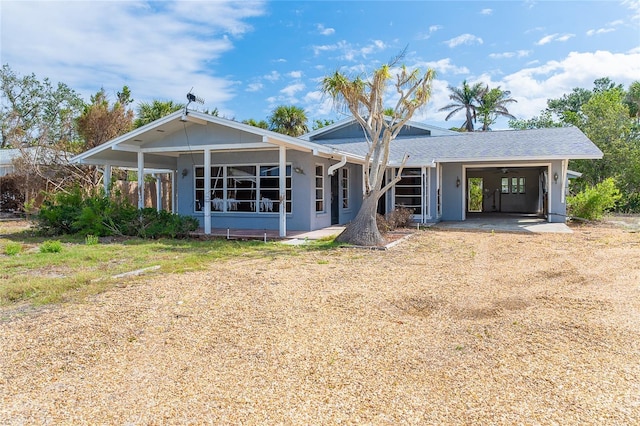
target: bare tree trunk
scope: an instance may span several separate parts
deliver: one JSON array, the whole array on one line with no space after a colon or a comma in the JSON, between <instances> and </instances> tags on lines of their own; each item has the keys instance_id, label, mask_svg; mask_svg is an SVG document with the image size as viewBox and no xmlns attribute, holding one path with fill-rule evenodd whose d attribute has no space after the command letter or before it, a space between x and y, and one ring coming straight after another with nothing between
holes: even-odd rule
<instances>
[{"instance_id":1,"label":"bare tree trunk","mask_svg":"<svg viewBox=\"0 0 640 426\"><path fill-rule=\"evenodd\" d=\"M362 205L355 219L347 225L346 229L336 238L336 241L363 246L379 246L384 245L385 241L377 227L376 215L380 191L377 192L372 192L363 199Z\"/></svg>"}]
</instances>

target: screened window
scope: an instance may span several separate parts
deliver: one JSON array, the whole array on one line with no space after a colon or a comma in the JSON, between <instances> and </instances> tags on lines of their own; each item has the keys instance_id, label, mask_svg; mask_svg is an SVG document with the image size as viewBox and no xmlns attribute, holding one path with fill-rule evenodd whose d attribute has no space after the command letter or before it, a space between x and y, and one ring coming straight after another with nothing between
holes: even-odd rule
<instances>
[{"instance_id":1,"label":"screened window","mask_svg":"<svg viewBox=\"0 0 640 426\"><path fill-rule=\"evenodd\" d=\"M413 210L413 214L418 215L422 215L422 174L420 168L405 168L402 172L400 181L395 184L395 209L404 208Z\"/></svg>"},{"instance_id":2,"label":"screened window","mask_svg":"<svg viewBox=\"0 0 640 426\"><path fill-rule=\"evenodd\" d=\"M258 206L260 212L278 212L280 208L279 176L280 172L279 166L274 166L267 165L260 166ZM286 185L285 183L286 198L285 211L291 213L291 166L286 166Z\"/></svg>"},{"instance_id":3,"label":"screened window","mask_svg":"<svg viewBox=\"0 0 640 426\"><path fill-rule=\"evenodd\" d=\"M315 172L315 189L316 193L315 197L316 201L316 212L325 212L324 193L324 165L316 165Z\"/></svg>"},{"instance_id":4,"label":"screened window","mask_svg":"<svg viewBox=\"0 0 640 426\"><path fill-rule=\"evenodd\" d=\"M279 184L279 165L235 165L231 166L211 166L211 210L217 212L250 212L265 213L278 212L280 207ZM194 173L195 203L195 211L204 211L204 167L197 166ZM286 170L285 205L285 211L290 213L292 208L291 173L291 166L287 166Z\"/></svg>"},{"instance_id":5,"label":"screened window","mask_svg":"<svg viewBox=\"0 0 640 426\"><path fill-rule=\"evenodd\" d=\"M349 208L349 169L343 167L341 170L342 191L341 189L342 201L342 207L345 209Z\"/></svg>"}]
</instances>

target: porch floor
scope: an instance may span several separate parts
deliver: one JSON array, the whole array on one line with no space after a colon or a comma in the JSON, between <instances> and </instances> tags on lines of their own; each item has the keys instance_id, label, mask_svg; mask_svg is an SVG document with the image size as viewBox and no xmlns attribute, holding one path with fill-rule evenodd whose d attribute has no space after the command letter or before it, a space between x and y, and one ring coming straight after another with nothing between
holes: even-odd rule
<instances>
[{"instance_id":1,"label":"porch floor","mask_svg":"<svg viewBox=\"0 0 640 426\"><path fill-rule=\"evenodd\" d=\"M572 233L573 231L564 223L549 223L546 218L530 214L496 214L482 213L480 214L468 214L465 221L447 221L436 224L435 228L440 229L473 230L482 231L538 233Z\"/></svg>"}]
</instances>

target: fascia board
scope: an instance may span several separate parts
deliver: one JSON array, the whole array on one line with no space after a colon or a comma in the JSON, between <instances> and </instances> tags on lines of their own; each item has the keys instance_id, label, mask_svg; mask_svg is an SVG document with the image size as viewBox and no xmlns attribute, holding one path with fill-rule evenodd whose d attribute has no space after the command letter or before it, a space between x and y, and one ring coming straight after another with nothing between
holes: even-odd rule
<instances>
[{"instance_id":1,"label":"fascia board","mask_svg":"<svg viewBox=\"0 0 640 426\"><path fill-rule=\"evenodd\" d=\"M538 156L516 157L460 157L436 158L435 161L441 163L475 162L498 162L521 161L548 161L574 159L598 159L602 158L602 155L597 156L591 155L559 155L557 156Z\"/></svg>"}]
</instances>

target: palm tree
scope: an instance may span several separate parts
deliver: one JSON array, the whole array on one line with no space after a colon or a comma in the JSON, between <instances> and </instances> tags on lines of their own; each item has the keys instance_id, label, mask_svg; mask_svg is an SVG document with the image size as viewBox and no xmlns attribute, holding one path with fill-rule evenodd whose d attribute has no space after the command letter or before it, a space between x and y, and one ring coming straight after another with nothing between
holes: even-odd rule
<instances>
[{"instance_id":1,"label":"palm tree","mask_svg":"<svg viewBox=\"0 0 640 426\"><path fill-rule=\"evenodd\" d=\"M138 128L170 114L183 108L186 105L169 101L153 100L151 103L143 102L138 105L137 112L137 117L134 123L134 128Z\"/></svg>"},{"instance_id":2,"label":"palm tree","mask_svg":"<svg viewBox=\"0 0 640 426\"><path fill-rule=\"evenodd\" d=\"M501 90L500 87L494 88L489 90L487 86L479 98L479 105L477 108L477 115L479 116L482 123L482 131L486 131L490 130L489 126L493 124L499 116L515 119L516 117L509 112L505 104L517 102L514 98L510 98L511 92Z\"/></svg>"},{"instance_id":3,"label":"palm tree","mask_svg":"<svg viewBox=\"0 0 640 426\"><path fill-rule=\"evenodd\" d=\"M249 119L243 120L242 123L250 125L256 127L264 129L268 129L269 128L269 124L264 120L256 121L255 119L251 118Z\"/></svg>"},{"instance_id":4,"label":"palm tree","mask_svg":"<svg viewBox=\"0 0 640 426\"><path fill-rule=\"evenodd\" d=\"M450 86L448 88L451 93L449 97L453 102L439 109L442 111L451 111L445 118L447 122L452 116L461 111L464 110L466 114L466 119L462 126L466 131L470 132L474 131L474 122L476 121L477 113L477 109L479 105L479 100L486 89L486 85L480 82L476 83L470 87L466 80L464 80L461 88Z\"/></svg>"},{"instance_id":5,"label":"palm tree","mask_svg":"<svg viewBox=\"0 0 640 426\"><path fill-rule=\"evenodd\" d=\"M268 118L270 130L287 135L296 137L308 132L307 119L306 113L303 108L292 106L281 105L274 109L270 117Z\"/></svg>"}]
</instances>

